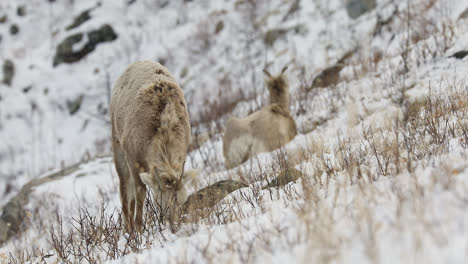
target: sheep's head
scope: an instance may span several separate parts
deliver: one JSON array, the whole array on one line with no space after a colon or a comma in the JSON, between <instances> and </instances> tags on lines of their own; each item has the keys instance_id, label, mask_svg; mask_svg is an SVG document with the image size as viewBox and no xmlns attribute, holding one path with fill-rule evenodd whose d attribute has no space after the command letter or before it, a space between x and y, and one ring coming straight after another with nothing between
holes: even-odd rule
<instances>
[{"instance_id":1,"label":"sheep's head","mask_svg":"<svg viewBox=\"0 0 468 264\"><path fill-rule=\"evenodd\" d=\"M276 76L271 75L266 69L263 70L265 74L265 82L269 91L270 97L270 104L278 103L285 109L289 109L289 83L285 71L288 69L286 65L282 70L280 74Z\"/></svg>"},{"instance_id":2,"label":"sheep's head","mask_svg":"<svg viewBox=\"0 0 468 264\"><path fill-rule=\"evenodd\" d=\"M265 82L270 93L278 94L281 93L288 92L289 83L286 75L285 72L287 70L287 66L285 66L282 70L280 74L276 76L274 76L265 69L263 71L265 75Z\"/></svg>"},{"instance_id":3,"label":"sheep's head","mask_svg":"<svg viewBox=\"0 0 468 264\"><path fill-rule=\"evenodd\" d=\"M183 180L184 165L187 154L188 147L190 139L190 126L187 118L186 120L177 115L176 108L177 105L169 102L160 116L161 125L157 129L154 135L148 144L145 159L148 173L140 175L142 181L152 189L154 193L163 192L177 192L182 188Z\"/></svg>"},{"instance_id":4,"label":"sheep's head","mask_svg":"<svg viewBox=\"0 0 468 264\"><path fill-rule=\"evenodd\" d=\"M141 179L146 185L152 189L155 194L161 192L175 192L181 189L183 183L184 165L187 153L187 146L184 140L170 140L171 135L167 135L167 137L162 136L162 140L156 136L148 147L146 158L146 163L148 167L148 173L140 174Z\"/></svg>"}]
</instances>

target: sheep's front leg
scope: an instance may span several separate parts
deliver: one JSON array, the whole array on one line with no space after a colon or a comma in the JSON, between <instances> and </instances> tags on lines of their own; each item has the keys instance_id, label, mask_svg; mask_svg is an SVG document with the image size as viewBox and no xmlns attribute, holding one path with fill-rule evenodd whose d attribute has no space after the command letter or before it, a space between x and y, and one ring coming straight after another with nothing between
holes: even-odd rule
<instances>
[{"instance_id":1,"label":"sheep's front leg","mask_svg":"<svg viewBox=\"0 0 468 264\"><path fill-rule=\"evenodd\" d=\"M119 184L120 198L122 206L122 211L124 226L127 232L130 233L133 231L133 216L131 213L131 202L133 195L134 197L133 190L133 182L128 165L126 161L125 154L121 148L119 144L113 144L114 157L114 161L117 173L119 177Z\"/></svg>"},{"instance_id":2,"label":"sheep's front leg","mask_svg":"<svg viewBox=\"0 0 468 264\"><path fill-rule=\"evenodd\" d=\"M144 201L145 203L147 189L146 185L140 180L139 172L134 174L135 178L134 177L135 187L136 204L135 215L135 226L137 231L142 232L143 222L143 215Z\"/></svg>"},{"instance_id":3,"label":"sheep's front leg","mask_svg":"<svg viewBox=\"0 0 468 264\"><path fill-rule=\"evenodd\" d=\"M138 163L133 161L127 160L127 163L131 169L132 193L131 201L130 206L130 214L132 218L132 223L134 227L134 231L142 233L143 221L143 210L144 204L146 197L146 192L147 190L145 184L141 180L139 175L140 171L140 167Z\"/></svg>"}]
</instances>

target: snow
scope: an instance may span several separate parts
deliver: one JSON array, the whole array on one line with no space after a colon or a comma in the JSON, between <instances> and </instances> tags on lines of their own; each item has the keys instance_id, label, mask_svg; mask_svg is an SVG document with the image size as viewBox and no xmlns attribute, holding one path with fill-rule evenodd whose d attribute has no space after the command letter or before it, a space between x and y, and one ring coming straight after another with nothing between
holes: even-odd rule
<instances>
[{"instance_id":1,"label":"snow","mask_svg":"<svg viewBox=\"0 0 468 264\"><path fill-rule=\"evenodd\" d=\"M96 251L101 263L320 263L465 263L468 253L468 215L466 194L468 190L468 152L461 137L448 140L448 151L417 163L413 172L404 170L392 176L379 175L375 180L364 179L351 183L345 169L337 170L329 181L320 156L339 169L342 157L334 152L341 141L349 139L353 150L370 147L359 140L365 128L382 129L382 137L389 135L394 119L403 116L403 108L393 102L394 90L401 86L412 87L404 93L409 102L466 89L467 59L447 58L468 44L468 20L456 20L468 6L464 1L438 1L425 16L439 28L448 20L454 33L445 51L441 46L442 34L438 32L414 44L409 52L410 71L406 74L395 74L401 70L403 44L408 35L403 21L397 19L377 37L372 37L378 11L384 20L392 14L395 5L405 11L406 2L378 1L377 9L353 20L348 17L341 1L301 1L301 8L286 20L282 18L293 1L258 1L255 9L245 1L137 1L131 5L124 1L77 1L9 0L0 2L0 16L7 13L8 21L0 26L0 62L10 58L14 63L16 71L11 88L0 82L0 203L2 207L27 181L83 160L79 169L67 177L41 185L35 189L26 208L30 215L27 230L1 247L0 258L26 246L52 252L46 263L60 261L49 240L50 225L56 223L55 214L63 217L65 231L74 229L71 225L84 207L97 217L102 204L107 205L106 214L117 216L121 206L118 193L118 178L111 158L109 120L107 110L109 89L127 65L136 60L164 61L183 88L193 124L218 94L236 95L241 92L251 99L237 105L231 115L242 116L266 101L262 70L266 65L273 74L287 64L292 98L292 112L296 113L301 103L299 95L301 82L310 80L322 70L336 63L343 54L357 47L362 49L341 72L342 82L335 87L313 90L305 104L306 112L295 117L300 134L284 148L289 154L306 147L313 150L312 156L296 165L306 176L282 188L258 190L267 183L265 178L252 179L251 186L234 191L217 205L221 211L219 218L212 215L195 223L184 223L175 234L167 228L142 243L136 251L114 260ZM186 170L198 170L197 185L190 188L191 192L224 179L239 179L239 172L251 175L266 174L269 181L276 176L273 163L280 150L261 154L233 170L225 170L222 152L222 135L218 134L187 155ZM96 29L104 24L111 24L118 36L117 40L98 45L96 50L77 63L52 66L56 46L67 36ZM287 28L301 25L305 30L289 32L268 48L263 42L263 35L268 29ZM65 30L75 16L92 7L90 20L70 31ZM72 116L67 109L67 102L83 94L84 99L79 111ZM371 160L362 166L363 174L370 175L377 171L377 161ZM366 61L377 51L383 53L382 60L376 67ZM17 17L15 8L20 5L26 5L26 17ZM13 37L8 31L13 22L19 26L20 32ZM425 48L435 50L434 56L423 59L421 53ZM466 116L452 116L449 123L466 122ZM224 24L223 30L214 35L215 26L221 20ZM207 124L196 127L203 132L212 129ZM424 0L413 1L418 11ZM122 234L118 244L124 247L126 239ZM21 90L28 86L33 87L26 93ZM29 263L40 263L40 259L32 259ZM13 189L6 193L8 184Z\"/></svg>"}]
</instances>

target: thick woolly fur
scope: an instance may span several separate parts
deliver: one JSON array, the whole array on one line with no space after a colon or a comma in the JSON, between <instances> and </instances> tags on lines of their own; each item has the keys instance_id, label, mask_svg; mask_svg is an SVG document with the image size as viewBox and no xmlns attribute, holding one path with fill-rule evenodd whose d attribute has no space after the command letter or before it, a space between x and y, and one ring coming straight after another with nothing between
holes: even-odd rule
<instances>
[{"instance_id":1,"label":"thick woolly fur","mask_svg":"<svg viewBox=\"0 0 468 264\"><path fill-rule=\"evenodd\" d=\"M170 200L182 204L186 199L186 195L182 186L184 182L182 178L184 165L190 140L190 129L189 116L183 92L167 69L158 63L147 61L142 61L131 64L118 79L112 92L110 107L112 134L112 142L115 164L120 182L120 192L123 216L127 231L141 231L143 207L146 196L146 186L150 187L156 199L161 198L165 204L171 204Z\"/></svg>"},{"instance_id":2,"label":"thick woolly fur","mask_svg":"<svg viewBox=\"0 0 468 264\"><path fill-rule=\"evenodd\" d=\"M265 79L270 95L270 104L266 105L260 110L244 118L239 118L233 117L227 123L225 133L223 137L223 152L225 160L225 164L227 168L232 168L244 162L254 155L264 152L269 152L286 144L292 140L297 134L296 125L289 111L289 84L286 76L284 72L286 69L285 67L279 75L273 76L265 70L266 75Z\"/></svg>"}]
</instances>

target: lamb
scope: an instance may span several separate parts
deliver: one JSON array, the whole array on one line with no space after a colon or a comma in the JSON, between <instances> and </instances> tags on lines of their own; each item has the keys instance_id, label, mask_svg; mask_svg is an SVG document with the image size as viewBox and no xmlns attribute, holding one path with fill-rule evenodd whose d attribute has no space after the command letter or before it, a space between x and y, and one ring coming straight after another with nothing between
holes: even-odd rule
<instances>
[{"instance_id":1,"label":"lamb","mask_svg":"<svg viewBox=\"0 0 468 264\"><path fill-rule=\"evenodd\" d=\"M289 84L285 72L288 67L284 67L278 76L272 76L268 71L264 70L265 75L265 81L269 91L269 104L265 106L260 110L251 114L244 118L238 118L234 117L228 120L223 138L223 152L225 160L225 164L228 169L232 168L244 162L254 155L264 152L269 152L286 144L292 140L297 134L296 124L290 113L289 106Z\"/></svg>"},{"instance_id":2,"label":"lamb","mask_svg":"<svg viewBox=\"0 0 468 264\"><path fill-rule=\"evenodd\" d=\"M183 171L191 135L191 130L187 108L182 90L167 69L159 63L148 61L140 61L129 66L116 82L111 95L110 109L112 133L112 145L116 170L119 177L120 187L120 194L124 224L127 232L141 232L144 201L146 197L147 186L152 190L155 198L160 198L167 204L171 205L175 203L182 205L187 198L184 187Z\"/></svg>"}]
</instances>

